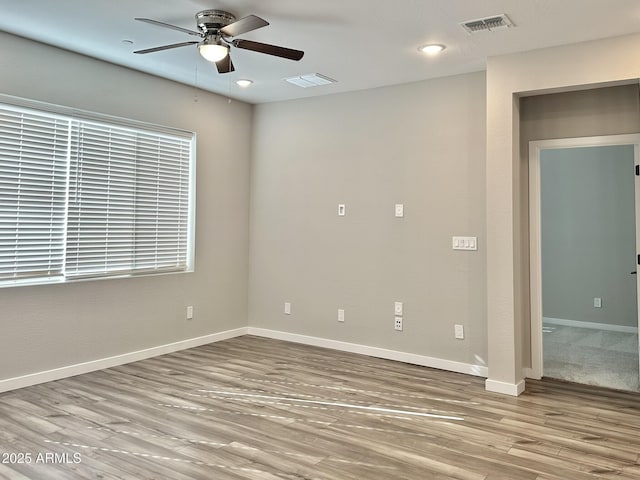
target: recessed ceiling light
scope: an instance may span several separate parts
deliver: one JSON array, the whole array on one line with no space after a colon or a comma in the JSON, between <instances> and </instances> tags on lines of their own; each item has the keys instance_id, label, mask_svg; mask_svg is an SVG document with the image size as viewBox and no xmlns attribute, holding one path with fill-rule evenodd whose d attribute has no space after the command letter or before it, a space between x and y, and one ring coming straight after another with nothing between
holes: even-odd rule
<instances>
[{"instance_id":1,"label":"recessed ceiling light","mask_svg":"<svg viewBox=\"0 0 640 480\"><path fill-rule=\"evenodd\" d=\"M439 44L428 44L426 45L420 46L418 50L425 54L434 55L439 53L443 51L446 47L445 45Z\"/></svg>"},{"instance_id":2,"label":"recessed ceiling light","mask_svg":"<svg viewBox=\"0 0 640 480\"><path fill-rule=\"evenodd\" d=\"M236 83L237 85L243 88L245 88L253 84L253 81L248 79L240 79L236 81Z\"/></svg>"}]
</instances>

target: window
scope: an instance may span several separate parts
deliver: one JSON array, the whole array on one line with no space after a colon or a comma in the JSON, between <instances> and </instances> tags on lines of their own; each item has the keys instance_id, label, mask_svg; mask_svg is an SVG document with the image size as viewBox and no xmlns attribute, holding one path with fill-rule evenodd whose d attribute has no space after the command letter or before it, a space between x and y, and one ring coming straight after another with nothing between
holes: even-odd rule
<instances>
[{"instance_id":1,"label":"window","mask_svg":"<svg viewBox=\"0 0 640 480\"><path fill-rule=\"evenodd\" d=\"M43 282L155 273L188 271L192 269L193 232L192 184L194 133L140 124L123 120L103 119L87 114L67 115L63 108L40 110L12 104L0 104L0 285Z\"/></svg>"}]
</instances>

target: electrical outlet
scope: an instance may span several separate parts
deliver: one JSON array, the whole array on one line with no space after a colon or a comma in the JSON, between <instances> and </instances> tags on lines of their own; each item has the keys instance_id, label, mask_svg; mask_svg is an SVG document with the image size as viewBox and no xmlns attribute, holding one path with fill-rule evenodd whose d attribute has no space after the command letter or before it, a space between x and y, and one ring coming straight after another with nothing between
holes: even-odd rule
<instances>
[{"instance_id":1,"label":"electrical outlet","mask_svg":"<svg viewBox=\"0 0 640 480\"><path fill-rule=\"evenodd\" d=\"M345 320L345 313L344 309L338 309L338 311L337 318L338 322L344 322Z\"/></svg>"},{"instance_id":2,"label":"electrical outlet","mask_svg":"<svg viewBox=\"0 0 640 480\"><path fill-rule=\"evenodd\" d=\"M186 319L189 320L193 319L194 312L193 307L194 306L187 306L186 309Z\"/></svg>"},{"instance_id":3,"label":"electrical outlet","mask_svg":"<svg viewBox=\"0 0 640 480\"><path fill-rule=\"evenodd\" d=\"M395 330L400 331L404 330L403 329L403 318L401 317L395 317L394 322L394 326Z\"/></svg>"},{"instance_id":4,"label":"electrical outlet","mask_svg":"<svg viewBox=\"0 0 640 480\"><path fill-rule=\"evenodd\" d=\"M284 305L284 314L289 315L291 314L291 303L287 302L285 302Z\"/></svg>"},{"instance_id":5,"label":"electrical outlet","mask_svg":"<svg viewBox=\"0 0 640 480\"><path fill-rule=\"evenodd\" d=\"M457 323L454 327L455 338L458 339L464 339L464 329L463 325L458 325Z\"/></svg>"}]
</instances>

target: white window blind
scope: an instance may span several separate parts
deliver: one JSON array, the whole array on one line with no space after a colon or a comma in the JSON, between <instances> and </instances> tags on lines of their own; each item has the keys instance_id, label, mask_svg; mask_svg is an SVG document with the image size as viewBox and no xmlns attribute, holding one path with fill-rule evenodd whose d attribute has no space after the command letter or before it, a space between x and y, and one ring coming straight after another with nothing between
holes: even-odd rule
<instances>
[{"instance_id":1,"label":"white window blind","mask_svg":"<svg viewBox=\"0 0 640 480\"><path fill-rule=\"evenodd\" d=\"M55 116L40 114L19 109L0 109L0 281L61 275L63 270L64 250L64 225L66 190L69 121Z\"/></svg>"},{"instance_id":2,"label":"white window blind","mask_svg":"<svg viewBox=\"0 0 640 480\"><path fill-rule=\"evenodd\" d=\"M0 282L38 277L70 279L182 271L188 270L192 245L190 223L190 195L193 134L172 135L166 132L44 113L32 112L0 104Z\"/></svg>"}]
</instances>

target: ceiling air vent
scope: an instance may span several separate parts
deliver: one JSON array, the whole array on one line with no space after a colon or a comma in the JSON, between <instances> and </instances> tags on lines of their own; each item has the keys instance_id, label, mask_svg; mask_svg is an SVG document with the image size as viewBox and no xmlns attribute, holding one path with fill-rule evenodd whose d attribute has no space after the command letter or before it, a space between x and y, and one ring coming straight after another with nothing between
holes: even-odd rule
<instances>
[{"instance_id":1,"label":"ceiling air vent","mask_svg":"<svg viewBox=\"0 0 640 480\"><path fill-rule=\"evenodd\" d=\"M288 78L284 79L288 82L303 88L315 87L335 83L337 81L321 74L316 73L312 73Z\"/></svg>"},{"instance_id":2,"label":"ceiling air vent","mask_svg":"<svg viewBox=\"0 0 640 480\"><path fill-rule=\"evenodd\" d=\"M492 31L512 27L514 26L513 22L508 18L506 14L502 14L474 20L466 21L460 24L468 33L472 34L484 31Z\"/></svg>"}]
</instances>

